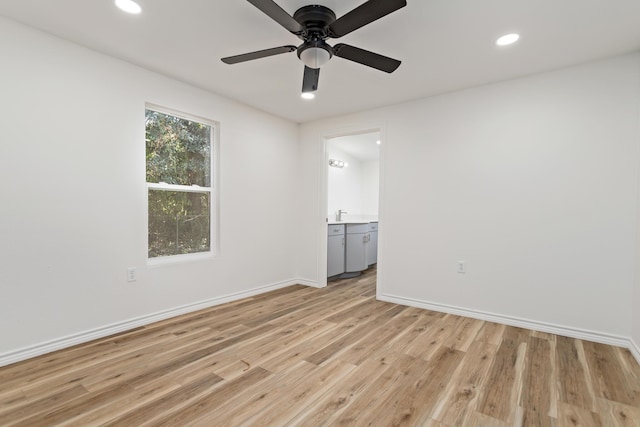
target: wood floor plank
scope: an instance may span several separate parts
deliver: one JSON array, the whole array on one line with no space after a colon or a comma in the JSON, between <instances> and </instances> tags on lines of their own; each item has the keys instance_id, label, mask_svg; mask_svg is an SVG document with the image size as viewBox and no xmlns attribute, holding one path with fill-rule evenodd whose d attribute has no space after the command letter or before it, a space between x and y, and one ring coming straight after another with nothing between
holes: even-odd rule
<instances>
[{"instance_id":1,"label":"wood floor plank","mask_svg":"<svg viewBox=\"0 0 640 427\"><path fill-rule=\"evenodd\" d=\"M362 418L365 425L421 425L429 420L434 407L458 366L463 357L462 352L443 346L428 363L420 359L405 376L403 380L397 387L394 393L389 394L378 406Z\"/></svg>"},{"instance_id":2,"label":"wood floor plank","mask_svg":"<svg viewBox=\"0 0 640 427\"><path fill-rule=\"evenodd\" d=\"M349 345L353 345L359 340L378 327L384 324L407 308L396 306L382 312L377 316L368 322L361 324L342 337L307 357L306 360L317 365L321 364L344 351Z\"/></svg>"},{"instance_id":3,"label":"wood floor plank","mask_svg":"<svg viewBox=\"0 0 640 427\"><path fill-rule=\"evenodd\" d=\"M214 411L202 413L199 418L190 423L194 425L218 425L239 426L269 406L278 405L279 400L290 396L289 391L315 374L324 370L301 359L287 369L274 374L262 381L246 388L233 395L228 395L226 400Z\"/></svg>"},{"instance_id":4,"label":"wood floor plank","mask_svg":"<svg viewBox=\"0 0 640 427\"><path fill-rule=\"evenodd\" d=\"M506 325L490 322L484 322L477 335L476 336L476 341L486 342L498 346L501 342L505 331Z\"/></svg>"},{"instance_id":5,"label":"wood floor plank","mask_svg":"<svg viewBox=\"0 0 640 427\"><path fill-rule=\"evenodd\" d=\"M448 384L447 388L436 405L431 417L447 425L463 425L463 421L469 412L475 411L481 390L498 347L494 344L480 341L475 341L469 348L460 364L460 368L452 381Z\"/></svg>"},{"instance_id":6,"label":"wood floor plank","mask_svg":"<svg viewBox=\"0 0 640 427\"><path fill-rule=\"evenodd\" d=\"M512 396L517 385L516 377L517 375L517 363L520 353L520 348L521 342L511 339L503 339L503 340L494 358L491 369L484 388L484 392L479 403L478 410L479 412L502 421L507 422L510 415L514 412L515 408L511 406Z\"/></svg>"},{"instance_id":7,"label":"wood floor plank","mask_svg":"<svg viewBox=\"0 0 640 427\"><path fill-rule=\"evenodd\" d=\"M394 341L399 337L414 324L418 321L419 316L412 312L405 316L406 310L386 321L383 321L379 327L371 328L367 335L357 342L350 346L340 354L340 358L353 364L359 365L368 359L376 359L389 351L384 347L386 343L392 346Z\"/></svg>"},{"instance_id":8,"label":"wood floor plank","mask_svg":"<svg viewBox=\"0 0 640 427\"><path fill-rule=\"evenodd\" d=\"M257 342L241 347L236 346L219 354L220 362L215 370L215 373L226 379L234 378L247 369L247 366L258 366L269 360L276 358L281 354L300 343L304 343L323 333L331 330L335 326L327 322L317 323L310 326L302 324L303 327L294 332L291 328L284 329L280 335L270 336L268 341L261 343Z\"/></svg>"},{"instance_id":9,"label":"wood floor plank","mask_svg":"<svg viewBox=\"0 0 640 427\"><path fill-rule=\"evenodd\" d=\"M335 426L348 425L367 425L362 422L362 418L377 408L383 400L396 391L398 387L406 377L409 368L405 369L388 369L379 377L374 382L370 383L360 395L354 400L346 405L343 411L337 413L335 417L330 418L325 425ZM413 359L413 363L426 363L424 361Z\"/></svg>"},{"instance_id":10,"label":"wood floor plank","mask_svg":"<svg viewBox=\"0 0 640 427\"><path fill-rule=\"evenodd\" d=\"M133 390L131 386L124 384L107 388L98 393L88 394L84 394L77 398L66 401L64 405L55 407L50 410L44 410L34 414L18 422L11 422L11 425L22 427L43 427L55 425L67 420L74 418L98 407L107 406L112 400L117 398L124 393Z\"/></svg>"},{"instance_id":11,"label":"wood floor plank","mask_svg":"<svg viewBox=\"0 0 640 427\"><path fill-rule=\"evenodd\" d=\"M336 325L332 328L316 336L311 340L306 340L294 345L278 355L275 355L262 362L261 365L272 372L278 372L291 366L317 352L349 333L359 324L357 321L346 321L344 324Z\"/></svg>"},{"instance_id":12,"label":"wood floor plank","mask_svg":"<svg viewBox=\"0 0 640 427\"><path fill-rule=\"evenodd\" d=\"M339 414L351 403L373 382L388 370L390 365L382 365L377 361L369 359L365 361L362 365L356 367L347 375L342 383L324 393L321 397L311 404L306 406L286 424L290 426L298 426L303 427L311 425L315 426L326 425L329 419L335 417Z\"/></svg>"},{"instance_id":13,"label":"wood floor plank","mask_svg":"<svg viewBox=\"0 0 640 427\"><path fill-rule=\"evenodd\" d=\"M297 412L297 408L307 406L313 403L330 388L339 382L353 370L357 367L337 359L327 363L324 369L316 369L302 381L297 382L295 386L287 390L286 395L279 396L273 403L244 421L242 425L251 426L261 426L265 427L274 426L280 426L286 424L292 417Z\"/></svg>"},{"instance_id":14,"label":"wood floor plank","mask_svg":"<svg viewBox=\"0 0 640 427\"><path fill-rule=\"evenodd\" d=\"M421 345L420 340L429 340L431 336L438 328L438 326L445 315L444 313L437 313L427 310L423 310L419 313L417 322L409 327L404 331L397 334L396 338L391 340L378 349L375 356L379 356L386 353L393 352L391 353L402 352L408 354L412 351L409 349L416 349L416 353L422 355Z\"/></svg>"},{"instance_id":15,"label":"wood floor plank","mask_svg":"<svg viewBox=\"0 0 640 427\"><path fill-rule=\"evenodd\" d=\"M618 363L618 353L613 347L602 344L590 342L583 342L583 346L589 367L590 371L593 372L592 379L596 393L600 396L609 400L633 406L640 406L640 382L632 376L626 374L621 363Z\"/></svg>"},{"instance_id":16,"label":"wood floor plank","mask_svg":"<svg viewBox=\"0 0 640 427\"><path fill-rule=\"evenodd\" d=\"M504 421L500 420L478 412L470 412L466 417L462 425L460 426L469 427L506 427L509 425Z\"/></svg>"},{"instance_id":17,"label":"wood floor plank","mask_svg":"<svg viewBox=\"0 0 640 427\"><path fill-rule=\"evenodd\" d=\"M376 301L375 268L354 279L336 281L321 289L293 286L187 314L0 368L0 426L29 426L230 426L254 425L329 426L492 426L640 426L640 367L629 350L437 312Z\"/></svg>"},{"instance_id":18,"label":"wood floor plank","mask_svg":"<svg viewBox=\"0 0 640 427\"><path fill-rule=\"evenodd\" d=\"M631 427L640 427L640 407L635 407L615 402L602 398L598 398L596 404L597 409L603 424L608 426Z\"/></svg>"},{"instance_id":19,"label":"wood floor plank","mask_svg":"<svg viewBox=\"0 0 640 427\"><path fill-rule=\"evenodd\" d=\"M420 357L427 360L435 354L451 336L455 330L463 320L461 317L448 314L429 327L421 334L416 337L413 342L406 347L405 352L415 357Z\"/></svg>"},{"instance_id":20,"label":"wood floor plank","mask_svg":"<svg viewBox=\"0 0 640 427\"><path fill-rule=\"evenodd\" d=\"M53 410L80 396L87 395L88 391L81 385L75 385L65 389L53 391L50 395L38 400L29 402L21 405L14 405L11 409L3 411L0 415L0 425L4 425L27 418L35 414Z\"/></svg>"},{"instance_id":21,"label":"wood floor plank","mask_svg":"<svg viewBox=\"0 0 640 427\"><path fill-rule=\"evenodd\" d=\"M25 395L23 391L19 389L9 389L8 387L6 391L0 400L0 414L6 409L14 408L19 405L24 404L27 400Z\"/></svg>"},{"instance_id":22,"label":"wood floor plank","mask_svg":"<svg viewBox=\"0 0 640 427\"><path fill-rule=\"evenodd\" d=\"M561 402L559 405L558 424L561 426L602 427L603 425L600 415L594 412Z\"/></svg>"},{"instance_id":23,"label":"wood floor plank","mask_svg":"<svg viewBox=\"0 0 640 427\"><path fill-rule=\"evenodd\" d=\"M553 427L557 424L557 420L548 415L548 414L528 409L522 408L522 418L520 424L524 427Z\"/></svg>"},{"instance_id":24,"label":"wood floor plank","mask_svg":"<svg viewBox=\"0 0 640 427\"><path fill-rule=\"evenodd\" d=\"M109 405L99 406L89 408L76 416L56 423L56 427L72 427L99 426L111 421L115 413L122 414L131 410L161 399L168 394L177 390L181 387L168 381L147 384L143 387L131 389L110 400Z\"/></svg>"},{"instance_id":25,"label":"wood floor plank","mask_svg":"<svg viewBox=\"0 0 640 427\"><path fill-rule=\"evenodd\" d=\"M214 391L196 400L191 404L174 412L167 416L162 417L156 421L158 425L175 426L183 426L219 407L231 396L241 391L245 388L262 381L273 374L259 366L250 370L245 374L232 380L225 382Z\"/></svg>"},{"instance_id":26,"label":"wood floor plank","mask_svg":"<svg viewBox=\"0 0 640 427\"><path fill-rule=\"evenodd\" d=\"M537 412L545 416L549 414L551 406L552 368L551 358L552 360L551 346L548 340L533 337L529 337L529 340L526 353L525 370L523 381L522 393L520 400L520 406L529 411Z\"/></svg>"},{"instance_id":27,"label":"wood floor plank","mask_svg":"<svg viewBox=\"0 0 640 427\"><path fill-rule=\"evenodd\" d=\"M588 384L586 372L588 367L584 365L579 355L577 346L579 343L575 340L564 337L558 337L556 348L556 355L558 367L559 389L559 400L569 405L585 409L590 411L595 409L595 402L593 394L590 391L592 386Z\"/></svg>"},{"instance_id":28,"label":"wood floor plank","mask_svg":"<svg viewBox=\"0 0 640 427\"><path fill-rule=\"evenodd\" d=\"M216 375L207 375L194 381L194 382L178 388L167 394L146 404L135 407L134 409L108 422L100 425L105 426L136 426L152 420L162 414L171 413L185 407L185 404L189 402L213 388L217 384L224 380ZM87 420L82 421L87 423Z\"/></svg>"},{"instance_id":29,"label":"wood floor plank","mask_svg":"<svg viewBox=\"0 0 640 427\"><path fill-rule=\"evenodd\" d=\"M443 342L443 346L456 350L467 351L472 342L474 341L478 333L484 322L479 320L468 318L460 318L460 322L457 322L457 326L448 339Z\"/></svg>"},{"instance_id":30,"label":"wood floor plank","mask_svg":"<svg viewBox=\"0 0 640 427\"><path fill-rule=\"evenodd\" d=\"M271 324L280 325L286 325L297 322L304 322L310 324L317 322L323 321L334 314L348 310L359 303L361 301L353 297L346 296L342 293L332 297L323 298L322 305L309 306L285 315L279 317L270 321Z\"/></svg>"}]
</instances>

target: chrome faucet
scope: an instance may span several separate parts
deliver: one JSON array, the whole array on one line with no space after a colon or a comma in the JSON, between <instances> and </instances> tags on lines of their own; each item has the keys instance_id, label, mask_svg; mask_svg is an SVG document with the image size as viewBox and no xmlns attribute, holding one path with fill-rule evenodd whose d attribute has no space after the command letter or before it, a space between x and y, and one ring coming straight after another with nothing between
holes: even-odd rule
<instances>
[{"instance_id":1,"label":"chrome faucet","mask_svg":"<svg viewBox=\"0 0 640 427\"><path fill-rule=\"evenodd\" d=\"M336 213L336 221L340 222L341 220L342 222L342 214L346 214L349 212L339 209Z\"/></svg>"}]
</instances>

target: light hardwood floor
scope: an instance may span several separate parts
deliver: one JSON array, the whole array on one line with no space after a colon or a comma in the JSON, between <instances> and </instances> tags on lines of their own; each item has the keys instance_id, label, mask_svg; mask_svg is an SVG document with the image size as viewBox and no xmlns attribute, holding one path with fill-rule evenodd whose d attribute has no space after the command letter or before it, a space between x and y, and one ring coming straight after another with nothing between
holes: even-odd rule
<instances>
[{"instance_id":1,"label":"light hardwood floor","mask_svg":"<svg viewBox=\"0 0 640 427\"><path fill-rule=\"evenodd\" d=\"M325 290L295 286L175 318L6 367L0 369L0 426L141 426L145 425L268 426L370 425L375 426L640 426L640 368L629 352L624 349L435 312L375 301L375 270L354 280L334 282Z\"/></svg>"}]
</instances>

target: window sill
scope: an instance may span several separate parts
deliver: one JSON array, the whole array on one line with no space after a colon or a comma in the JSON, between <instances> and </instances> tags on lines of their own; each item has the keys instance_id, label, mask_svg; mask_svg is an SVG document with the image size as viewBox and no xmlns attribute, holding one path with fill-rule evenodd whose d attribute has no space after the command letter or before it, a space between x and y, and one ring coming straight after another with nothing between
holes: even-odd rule
<instances>
[{"instance_id":1,"label":"window sill","mask_svg":"<svg viewBox=\"0 0 640 427\"><path fill-rule=\"evenodd\" d=\"M198 261L211 260L215 258L214 252L208 251L210 252L205 252L189 254L185 254L165 256L152 258L148 258L147 263L148 267L155 267L167 265L186 263L191 262Z\"/></svg>"}]
</instances>

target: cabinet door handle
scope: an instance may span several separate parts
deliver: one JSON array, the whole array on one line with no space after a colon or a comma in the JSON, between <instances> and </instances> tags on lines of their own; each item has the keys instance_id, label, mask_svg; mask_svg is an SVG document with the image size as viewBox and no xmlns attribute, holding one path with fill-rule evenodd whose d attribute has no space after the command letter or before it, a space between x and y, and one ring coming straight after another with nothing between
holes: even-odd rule
<instances>
[{"instance_id":1,"label":"cabinet door handle","mask_svg":"<svg viewBox=\"0 0 640 427\"><path fill-rule=\"evenodd\" d=\"M342 241L342 247L346 246L345 245L345 239L343 236Z\"/></svg>"}]
</instances>

